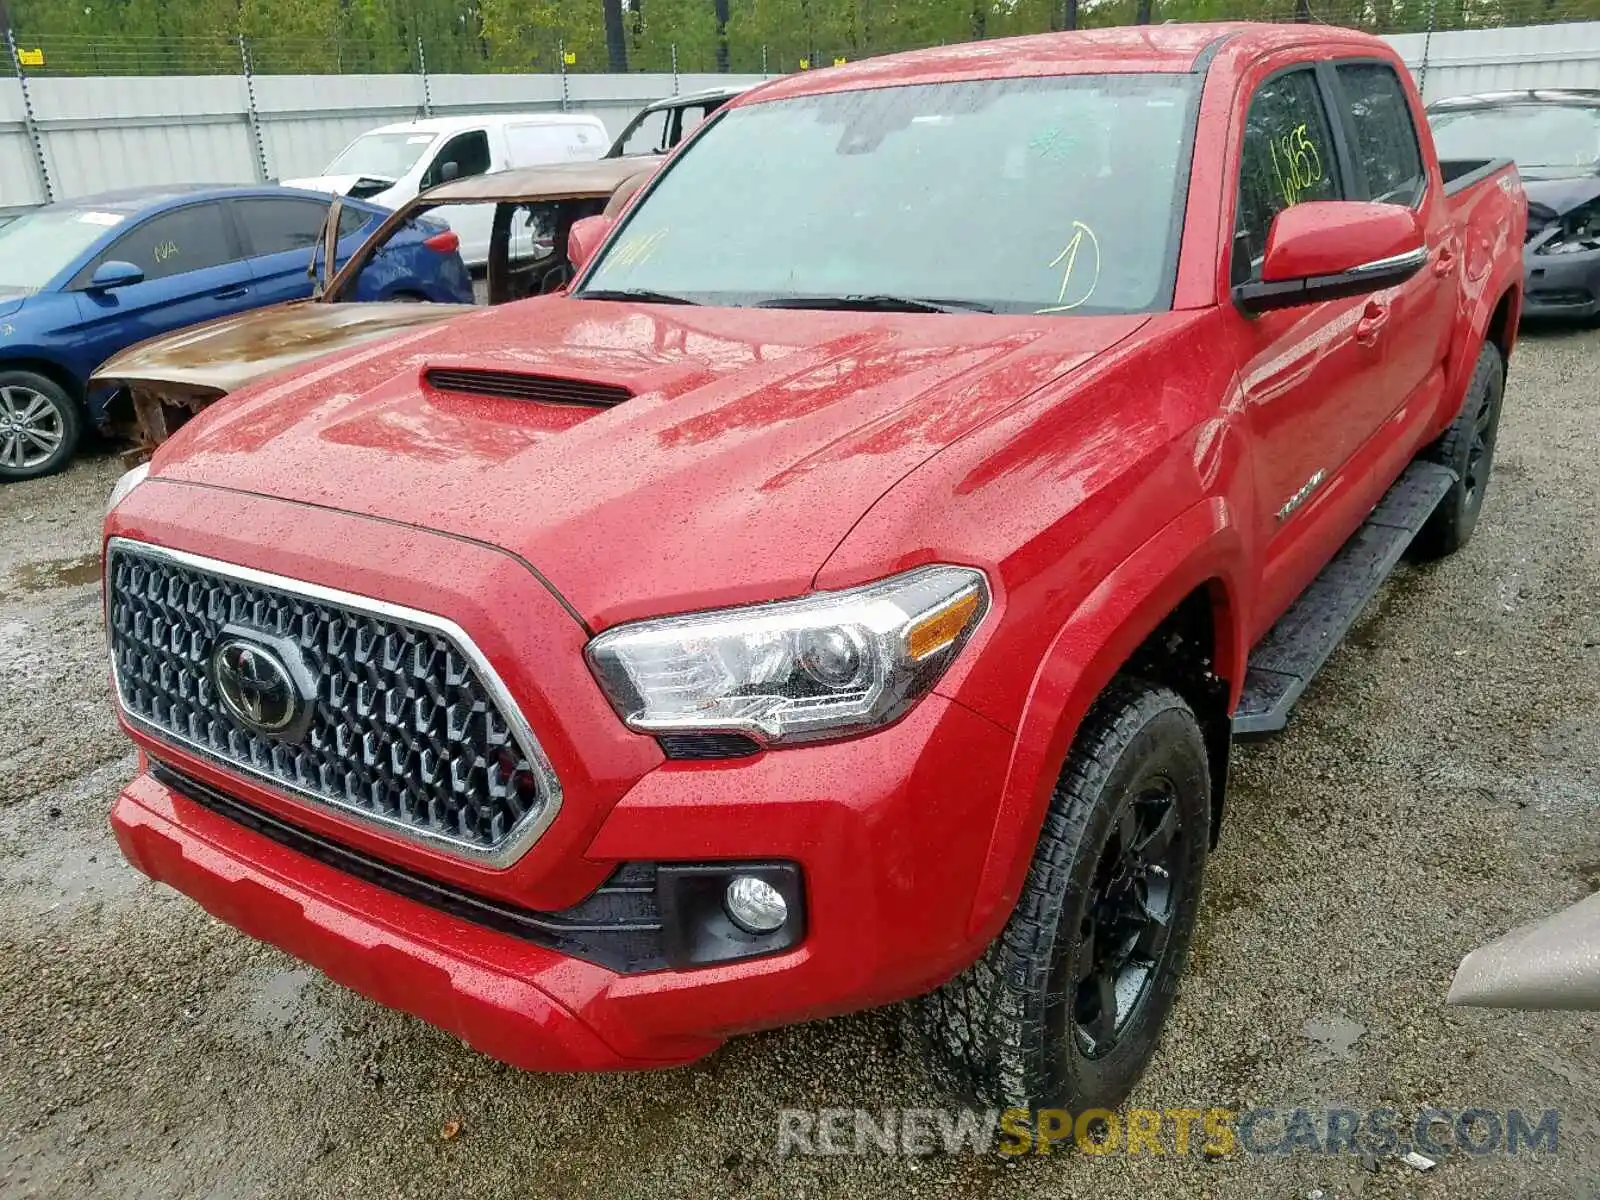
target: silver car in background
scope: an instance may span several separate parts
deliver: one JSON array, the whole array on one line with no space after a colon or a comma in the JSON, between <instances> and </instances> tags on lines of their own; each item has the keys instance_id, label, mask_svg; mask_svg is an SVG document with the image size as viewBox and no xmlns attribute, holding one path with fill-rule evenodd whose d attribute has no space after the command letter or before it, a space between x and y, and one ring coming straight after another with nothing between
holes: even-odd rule
<instances>
[{"instance_id":1,"label":"silver car in background","mask_svg":"<svg viewBox=\"0 0 1600 1200\"><path fill-rule=\"evenodd\" d=\"M1524 258L1526 275L1523 316L1588 319L1600 316L1600 89L1538 89L1522 91L1486 93L1436 101L1426 110L1440 159L1514 158L1529 202Z\"/></svg>"}]
</instances>

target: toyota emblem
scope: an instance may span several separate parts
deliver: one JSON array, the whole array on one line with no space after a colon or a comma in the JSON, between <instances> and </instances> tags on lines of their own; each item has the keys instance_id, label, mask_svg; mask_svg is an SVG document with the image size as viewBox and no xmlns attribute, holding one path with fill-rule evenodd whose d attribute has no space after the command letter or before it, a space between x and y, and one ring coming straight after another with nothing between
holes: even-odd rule
<instances>
[{"instance_id":1,"label":"toyota emblem","mask_svg":"<svg viewBox=\"0 0 1600 1200\"><path fill-rule=\"evenodd\" d=\"M235 719L252 731L267 736L281 737L292 733L310 710L296 675L304 675L303 663L295 662L296 672L276 648L247 637L230 636L216 646L211 659L213 677L222 704Z\"/></svg>"}]
</instances>

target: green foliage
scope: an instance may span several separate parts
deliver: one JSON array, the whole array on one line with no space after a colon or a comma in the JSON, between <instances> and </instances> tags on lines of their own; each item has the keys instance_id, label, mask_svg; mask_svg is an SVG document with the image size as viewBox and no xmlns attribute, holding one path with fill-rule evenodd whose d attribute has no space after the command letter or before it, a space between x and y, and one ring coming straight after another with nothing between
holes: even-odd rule
<instances>
[{"instance_id":1,"label":"green foliage","mask_svg":"<svg viewBox=\"0 0 1600 1200\"><path fill-rule=\"evenodd\" d=\"M419 44L429 72L558 72L564 51L572 73L609 69L602 0L9 0L19 46L44 50L46 74L238 73L241 66L240 35L246 40L254 70L265 73L413 72L419 69ZM1062 28L1072 11L1079 27L1131 24L1140 18L1139 0L730 0L726 51L731 71L780 73L903 49ZM1150 20L1293 20L1298 16L1385 33L1600 19L1600 0L1147 0ZM690 72L715 71L719 60L714 0L620 0L628 70L669 71Z\"/></svg>"}]
</instances>

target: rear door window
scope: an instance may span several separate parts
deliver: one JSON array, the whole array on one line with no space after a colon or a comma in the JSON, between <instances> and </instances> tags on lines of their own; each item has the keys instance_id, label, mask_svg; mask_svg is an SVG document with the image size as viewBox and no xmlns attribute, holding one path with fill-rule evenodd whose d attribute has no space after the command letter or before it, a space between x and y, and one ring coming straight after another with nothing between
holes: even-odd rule
<instances>
[{"instance_id":1,"label":"rear door window","mask_svg":"<svg viewBox=\"0 0 1600 1200\"><path fill-rule=\"evenodd\" d=\"M1284 209L1305 201L1344 199L1332 131L1315 72L1309 65L1275 75L1259 85L1247 112L1234 232L1232 282L1238 284L1259 278L1271 221Z\"/></svg>"},{"instance_id":2,"label":"rear door window","mask_svg":"<svg viewBox=\"0 0 1600 1200\"><path fill-rule=\"evenodd\" d=\"M1407 94L1393 68L1384 63L1341 63L1336 68L1357 169L1364 178L1367 199L1411 207L1420 202L1427 182Z\"/></svg>"},{"instance_id":3,"label":"rear door window","mask_svg":"<svg viewBox=\"0 0 1600 1200\"><path fill-rule=\"evenodd\" d=\"M261 256L291 251L308 251L317 243L330 205L318 201L294 198L261 198L232 201L249 256Z\"/></svg>"},{"instance_id":4,"label":"rear door window","mask_svg":"<svg viewBox=\"0 0 1600 1200\"><path fill-rule=\"evenodd\" d=\"M220 202L209 202L189 206L153 217L130 230L117 240L80 274L80 280L86 282L101 262L126 260L144 271L146 280L155 280L228 263L240 258Z\"/></svg>"}]
</instances>

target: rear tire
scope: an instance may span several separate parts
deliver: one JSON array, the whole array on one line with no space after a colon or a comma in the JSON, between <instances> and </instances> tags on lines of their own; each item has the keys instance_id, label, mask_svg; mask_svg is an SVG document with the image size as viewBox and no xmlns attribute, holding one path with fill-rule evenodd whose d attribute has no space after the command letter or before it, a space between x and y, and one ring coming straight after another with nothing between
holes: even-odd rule
<instances>
[{"instance_id":1,"label":"rear tire","mask_svg":"<svg viewBox=\"0 0 1600 1200\"><path fill-rule=\"evenodd\" d=\"M0 370L0 480L23 480L47 475L62 469L71 458L81 433L82 415L78 404L60 385L47 377L28 371Z\"/></svg>"},{"instance_id":2,"label":"rear tire","mask_svg":"<svg viewBox=\"0 0 1600 1200\"><path fill-rule=\"evenodd\" d=\"M1454 469L1458 479L1412 542L1413 555L1421 559L1437 559L1453 554L1470 540L1477 524L1493 465L1505 380L1504 362L1497 346L1487 341L1481 350L1460 412L1442 437L1424 453L1423 457Z\"/></svg>"},{"instance_id":3,"label":"rear tire","mask_svg":"<svg viewBox=\"0 0 1600 1200\"><path fill-rule=\"evenodd\" d=\"M983 1105L1027 1108L1112 1109L1128 1095L1152 1057L1184 966L1198 906L1209 836L1210 780L1203 733L1192 709L1169 688L1120 678L1094 703L1057 784L1020 898L1003 931L975 965L914 1008L916 1023L931 1048L939 1080L952 1092Z\"/></svg>"}]
</instances>

